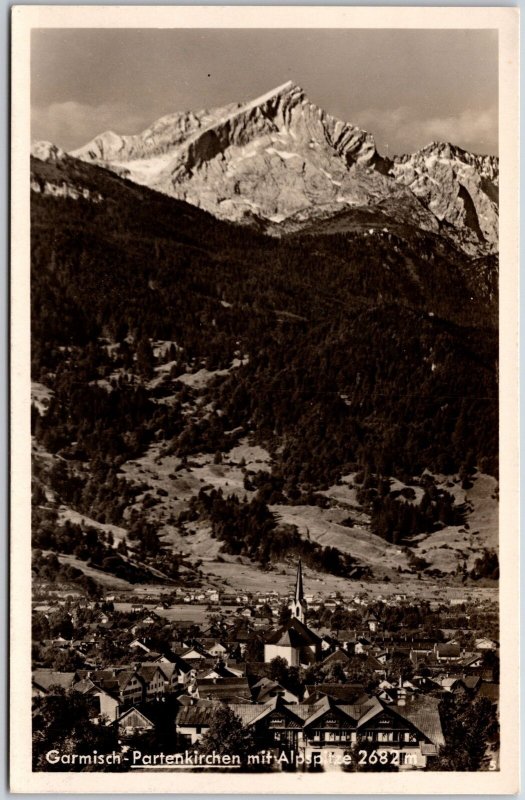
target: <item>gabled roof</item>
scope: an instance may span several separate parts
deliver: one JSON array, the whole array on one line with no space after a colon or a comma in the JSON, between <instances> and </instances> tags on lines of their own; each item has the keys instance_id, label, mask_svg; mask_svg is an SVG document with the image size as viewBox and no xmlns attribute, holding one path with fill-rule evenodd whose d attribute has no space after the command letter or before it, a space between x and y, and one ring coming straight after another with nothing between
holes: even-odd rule
<instances>
[{"instance_id":1,"label":"gabled roof","mask_svg":"<svg viewBox=\"0 0 525 800\"><path fill-rule=\"evenodd\" d=\"M33 671L32 675L32 681L35 686L46 692L53 686L59 686L64 689L68 689L72 687L75 674L74 672L63 672L47 669L41 669Z\"/></svg>"},{"instance_id":2,"label":"gabled roof","mask_svg":"<svg viewBox=\"0 0 525 800\"><path fill-rule=\"evenodd\" d=\"M262 701L263 696L271 692L279 692L283 693L286 691L284 687L277 682L266 677L264 677L251 686L254 699L261 699Z\"/></svg>"},{"instance_id":3,"label":"gabled roof","mask_svg":"<svg viewBox=\"0 0 525 800\"><path fill-rule=\"evenodd\" d=\"M216 704L211 703L206 705L199 705L181 706L176 718L177 726L208 726L213 719L216 709Z\"/></svg>"},{"instance_id":4,"label":"gabled roof","mask_svg":"<svg viewBox=\"0 0 525 800\"><path fill-rule=\"evenodd\" d=\"M461 659L461 664L464 666L470 666L481 660L483 662L483 656L481 652L475 654L469 653L466 657Z\"/></svg>"},{"instance_id":5,"label":"gabled roof","mask_svg":"<svg viewBox=\"0 0 525 800\"><path fill-rule=\"evenodd\" d=\"M434 744L440 746L445 744L438 708L439 699L427 697L412 697L404 706L394 705L386 705L376 698L377 706L372 707L364 716L360 718L357 727L360 728L381 713L391 714L407 721L422 734Z\"/></svg>"},{"instance_id":6,"label":"gabled roof","mask_svg":"<svg viewBox=\"0 0 525 800\"><path fill-rule=\"evenodd\" d=\"M351 660L351 656L346 652L339 648L329 655L322 661L323 665L328 665L336 663L347 664Z\"/></svg>"},{"instance_id":7,"label":"gabled roof","mask_svg":"<svg viewBox=\"0 0 525 800\"><path fill-rule=\"evenodd\" d=\"M447 677L449 676L442 678L439 682L442 687L446 689L450 689L460 682L460 676L454 677Z\"/></svg>"},{"instance_id":8,"label":"gabled roof","mask_svg":"<svg viewBox=\"0 0 525 800\"><path fill-rule=\"evenodd\" d=\"M357 698L362 696L365 691L363 684L358 684L322 683L323 684L306 685L309 694L317 692L341 702L354 703Z\"/></svg>"},{"instance_id":9,"label":"gabled roof","mask_svg":"<svg viewBox=\"0 0 525 800\"><path fill-rule=\"evenodd\" d=\"M272 704L267 704L271 707L249 703L239 703L235 704L230 704L230 708L239 716L244 726L245 725L253 725L273 710Z\"/></svg>"},{"instance_id":10,"label":"gabled roof","mask_svg":"<svg viewBox=\"0 0 525 800\"><path fill-rule=\"evenodd\" d=\"M82 694L87 694L98 688L92 680L88 678L85 678L75 683L73 687L74 691L78 692Z\"/></svg>"},{"instance_id":11,"label":"gabled roof","mask_svg":"<svg viewBox=\"0 0 525 800\"><path fill-rule=\"evenodd\" d=\"M459 657L461 652L460 645L455 643L441 643L436 645L436 651L439 656L454 657Z\"/></svg>"},{"instance_id":12,"label":"gabled roof","mask_svg":"<svg viewBox=\"0 0 525 800\"><path fill-rule=\"evenodd\" d=\"M320 644L321 640L317 634L309 628L297 618L292 618L287 624L270 633L266 640L266 644L273 644L283 646L295 647L296 648Z\"/></svg>"},{"instance_id":13,"label":"gabled roof","mask_svg":"<svg viewBox=\"0 0 525 800\"><path fill-rule=\"evenodd\" d=\"M251 692L247 678L235 678L201 679L197 681L197 685L199 696L204 699L213 699L227 701L233 703L240 702L244 699L251 700Z\"/></svg>"},{"instance_id":14,"label":"gabled roof","mask_svg":"<svg viewBox=\"0 0 525 800\"><path fill-rule=\"evenodd\" d=\"M138 676L148 683L154 678L155 674L159 671L165 680L167 677L160 664L143 663L138 667L137 672Z\"/></svg>"},{"instance_id":15,"label":"gabled roof","mask_svg":"<svg viewBox=\"0 0 525 800\"><path fill-rule=\"evenodd\" d=\"M362 707L349 704L338 704L331 698L326 696L317 704L313 707L311 715L305 721L305 725L309 726L317 722L328 712L338 714L348 718L356 723L363 711Z\"/></svg>"},{"instance_id":16,"label":"gabled roof","mask_svg":"<svg viewBox=\"0 0 525 800\"><path fill-rule=\"evenodd\" d=\"M400 716L408 720L435 745L440 746L445 744L438 707L439 703L439 699L426 696L422 697L411 697L405 706L396 706L393 710Z\"/></svg>"},{"instance_id":17,"label":"gabled roof","mask_svg":"<svg viewBox=\"0 0 525 800\"><path fill-rule=\"evenodd\" d=\"M134 714L138 715L148 726L154 726L154 721L152 720L141 711L134 706L132 707L126 710L123 714L118 717L117 722L119 724L123 722L129 715Z\"/></svg>"},{"instance_id":18,"label":"gabled roof","mask_svg":"<svg viewBox=\"0 0 525 800\"><path fill-rule=\"evenodd\" d=\"M379 701L377 697L372 697L370 703L366 709L364 709L364 713L359 718L357 728L361 727L377 715L385 710L385 706Z\"/></svg>"},{"instance_id":19,"label":"gabled roof","mask_svg":"<svg viewBox=\"0 0 525 800\"><path fill-rule=\"evenodd\" d=\"M173 649L167 649L162 651L161 656L167 659L169 663L174 664L181 672L186 673L191 671L192 667ZM182 650L188 649L184 647L180 649Z\"/></svg>"},{"instance_id":20,"label":"gabled roof","mask_svg":"<svg viewBox=\"0 0 525 800\"><path fill-rule=\"evenodd\" d=\"M135 677L141 680L141 679L137 672L133 669L124 669L117 672L116 676L115 676L119 687L121 690L125 688L131 680Z\"/></svg>"}]
</instances>

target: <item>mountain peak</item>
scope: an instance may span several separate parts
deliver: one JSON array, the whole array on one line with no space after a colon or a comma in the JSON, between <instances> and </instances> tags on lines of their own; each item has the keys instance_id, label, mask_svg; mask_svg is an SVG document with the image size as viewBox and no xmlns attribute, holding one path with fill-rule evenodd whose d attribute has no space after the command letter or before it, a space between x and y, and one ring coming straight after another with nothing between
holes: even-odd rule
<instances>
[{"instance_id":1,"label":"mountain peak","mask_svg":"<svg viewBox=\"0 0 525 800\"><path fill-rule=\"evenodd\" d=\"M260 104L273 97L276 96L289 93L296 92L303 94L303 90L291 80L290 80L282 84L265 93L259 97L251 101L250 104Z\"/></svg>"},{"instance_id":2,"label":"mountain peak","mask_svg":"<svg viewBox=\"0 0 525 800\"><path fill-rule=\"evenodd\" d=\"M32 142L30 152L32 156L46 162L54 162L61 161L66 157L66 153L59 147L51 142L42 140L41 141Z\"/></svg>"},{"instance_id":3,"label":"mountain peak","mask_svg":"<svg viewBox=\"0 0 525 800\"><path fill-rule=\"evenodd\" d=\"M292 99L298 102L305 99L304 93L301 87L290 80L245 103L241 103L234 113L241 113L248 110L258 108L274 100L286 99L287 100Z\"/></svg>"},{"instance_id":4,"label":"mountain peak","mask_svg":"<svg viewBox=\"0 0 525 800\"><path fill-rule=\"evenodd\" d=\"M105 166L135 182L194 204L222 218L241 222L253 216L278 223L298 215L314 216L347 208L364 207L391 200L410 208L427 230L437 232L444 221L461 231L461 239L473 250L493 247L497 237L497 161L472 155L446 142L433 142L415 154L383 159L377 152L373 135L318 108L294 81L288 80L254 99L207 110L175 113L160 119L140 134L120 135L107 131L71 155ZM468 187L459 195L459 184Z\"/></svg>"}]
</instances>

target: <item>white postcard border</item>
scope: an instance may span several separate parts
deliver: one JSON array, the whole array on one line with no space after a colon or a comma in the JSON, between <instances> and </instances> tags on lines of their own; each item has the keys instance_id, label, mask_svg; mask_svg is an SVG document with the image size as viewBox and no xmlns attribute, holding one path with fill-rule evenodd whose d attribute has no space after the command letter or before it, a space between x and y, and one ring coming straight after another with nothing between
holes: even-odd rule
<instances>
[{"instance_id":1,"label":"white postcard border","mask_svg":"<svg viewBox=\"0 0 525 800\"><path fill-rule=\"evenodd\" d=\"M518 201L518 8L343 7L221 6L15 6L12 13L12 99L11 414L11 609L10 780L12 792L113 793L171 793L408 794L510 794L518 791L519 755L518 715L519 709L519 602L518 321L519 301L518 263L519 226ZM499 30L499 69L501 202L500 231L500 431L501 451L500 560L501 678L501 768L499 772L467 773L404 773L383 775L371 773L235 775L230 774L166 773L31 773L31 712L30 471L29 180L30 29L36 27L54 27L305 28L353 27L364 28L495 28Z\"/></svg>"}]
</instances>

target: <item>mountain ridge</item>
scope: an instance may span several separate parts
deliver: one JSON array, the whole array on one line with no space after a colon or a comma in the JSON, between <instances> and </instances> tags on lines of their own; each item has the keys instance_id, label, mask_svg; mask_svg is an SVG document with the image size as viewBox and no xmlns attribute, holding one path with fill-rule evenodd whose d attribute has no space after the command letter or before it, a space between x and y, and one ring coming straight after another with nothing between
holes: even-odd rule
<instances>
[{"instance_id":1,"label":"mountain ridge","mask_svg":"<svg viewBox=\"0 0 525 800\"><path fill-rule=\"evenodd\" d=\"M197 112L189 111L165 115L140 133L127 136L110 131L100 135L69 155L108 168L131 180L200 207L223 219L248 224L254 216L277 226L299 214L315 221L319 208L333 210L369 207L394 199L418 217L421 228L440 232L472 256L496 252L498 236L498 157L473 154L447 142L433 142L414 153L385 158L378 151L372 134L329 114L311 102L301 87L289 81L250 101Z\"/></svg>"}]
</instances>

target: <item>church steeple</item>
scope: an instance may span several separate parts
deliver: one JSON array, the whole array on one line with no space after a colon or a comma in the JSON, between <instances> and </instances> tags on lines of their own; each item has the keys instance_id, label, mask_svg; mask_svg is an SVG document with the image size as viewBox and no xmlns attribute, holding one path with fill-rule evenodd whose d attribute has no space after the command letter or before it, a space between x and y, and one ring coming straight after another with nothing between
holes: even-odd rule
<instances>
[{"instance_id":1,"label":"church steeple","mask_svg":"<svg viewBox=\"0 0 525 800\"><path fill-rule=\"evenodd\" d=\"M304 597L301 560L299 559L294 597L290 604L290 607L292 618L297 618L300 622L305 623L307 603Z\"/></svg>"}]
</instances>

